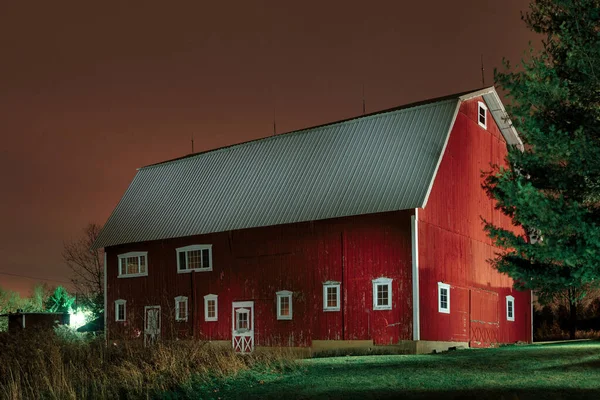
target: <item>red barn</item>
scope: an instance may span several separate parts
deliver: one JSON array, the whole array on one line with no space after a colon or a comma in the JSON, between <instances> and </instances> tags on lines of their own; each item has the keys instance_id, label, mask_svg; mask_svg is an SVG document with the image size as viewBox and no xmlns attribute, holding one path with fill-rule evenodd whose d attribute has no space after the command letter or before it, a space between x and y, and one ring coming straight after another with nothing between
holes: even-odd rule
<instances>
[{"instance_id":1,"label":"red barn","mask_svg":"<svg viewBox=\"0 0 600 400\"><path fill-rule=\"evenodd\" d=\"M490 169L490 164L503 164L508 146L523 146L493 87L431 100L315 127L213 150L141 168L104 227L95 245L105 249L106 307L105 311L107 339L140 337L146 341L178 337L221 342L240 352L249 352L258 346L286 346L319 349L388 345L407 352L420 352L460 345L476 347L531 340L531 292L515 292L510 278L495 271L488 262L498 250L484 233L482 219L513 229L509 219L499 212L481 187L481 171Z\"/></svg>"}]
</instances>

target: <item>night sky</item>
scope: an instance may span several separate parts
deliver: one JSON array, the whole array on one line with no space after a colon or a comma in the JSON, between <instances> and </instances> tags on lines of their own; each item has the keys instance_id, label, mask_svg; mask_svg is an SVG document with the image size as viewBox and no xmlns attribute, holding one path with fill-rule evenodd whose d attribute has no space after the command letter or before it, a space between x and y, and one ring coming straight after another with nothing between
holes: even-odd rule
<instances>
[{"instance_id":1,"label":"night sky","mask_svg":"<svg viewBox=\"0 0 600 400\"><path fill-rule=\"evenodd\" d=\"M362 87L364 86L367 112L481 87L480 54L484 55L486 85L492 84L494 67L500 67L502 56L518 63L533 36L520 20L520 11L527 9L528 0L489 1L320 1L292 2L280 1L196 2L97 2L4 1L0 3L0 221L0 273L26 275L55 286L71 276L61 257L63 242L78 237L88 222L104 224L139 167L190 153L192 134L197 152L272 135L275 113L278 134L362 114ZM26 294L37 280L0 274L0 286Z\"/></svg>"}]
</instances>

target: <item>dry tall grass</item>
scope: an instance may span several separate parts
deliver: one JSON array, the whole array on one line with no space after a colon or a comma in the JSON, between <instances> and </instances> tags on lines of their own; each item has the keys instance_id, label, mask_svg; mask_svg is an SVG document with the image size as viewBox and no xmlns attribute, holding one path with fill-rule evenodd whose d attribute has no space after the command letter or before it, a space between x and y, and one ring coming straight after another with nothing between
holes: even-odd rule
<instances>
[{"instance_id":1,"label":"dry tall grass","mask_svg":"<svg viewBox=\"0 0 600 400\"><path fill-rule=\"evenodd\" d=\"M134 342L106 346L103 338L87 339L60 336L46 332L24 332L23 334L11 336L5 333L0 334L0 397L13 400L28 399L101 399L119 398L132 399L161 397L165 392L178 393L177 398L186 398L192 384L197 385L218 378L236 374L241 371L262 366L271 369L281 369L290 367L293 354L284 350L243 356L235 354L229 349L220 349L199 341L160 343L150 348L145 348Z\"/></svg>"}]
</instances>

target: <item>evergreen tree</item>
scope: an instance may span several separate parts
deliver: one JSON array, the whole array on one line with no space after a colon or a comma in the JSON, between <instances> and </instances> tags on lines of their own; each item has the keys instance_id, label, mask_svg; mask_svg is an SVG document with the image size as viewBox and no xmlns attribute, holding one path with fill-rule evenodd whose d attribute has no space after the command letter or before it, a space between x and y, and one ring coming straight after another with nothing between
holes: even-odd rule
<instances>
[{"instance_id":1,"label":"evergreen tree","mask_svg":"<svg viewBox=\"0 0 600 400\"><path fill-rule=\"evenodd\" d=\"M575 335L576 304L585 294L584 287L597 285L600 275L600 0L533 0L528 11L522 18L530 29L543 36L543 49L537 52L530 48L529 56L514 70L506 63L507 73L496 73L496 81L505 90L510 101L507 110L524 143L524 149L513 148L509 150L508 161L509 168L499 168L485 179L485 187L503 212L512 218L514 224L525 228L526 235L519 235L486 223L486 229L497 245L507 250L493 261L497 269L508 274L514 279L516 288L537 289L544 293L568 293L570 302L571 321L570 334Z\"/></svg>"}]
</instances>

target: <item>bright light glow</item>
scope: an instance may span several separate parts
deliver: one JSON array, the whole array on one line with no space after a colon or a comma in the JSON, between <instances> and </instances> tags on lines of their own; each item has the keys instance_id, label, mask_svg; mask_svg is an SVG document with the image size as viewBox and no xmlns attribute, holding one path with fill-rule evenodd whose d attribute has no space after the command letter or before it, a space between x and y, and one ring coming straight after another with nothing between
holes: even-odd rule
<instances>
[{"instance_id":1,"label":"bright light glow","mask_svg":"<svg viewBox=\"0 0 600 400\"><path fill-rule=\"evenodd\" d=\"M84 325L91 319L92 315L91 311L86 310L82 310L74 311L71 309L69 310L70 318L70 324L71 328L76 329Z\"/></svg>"}]
</instances>

